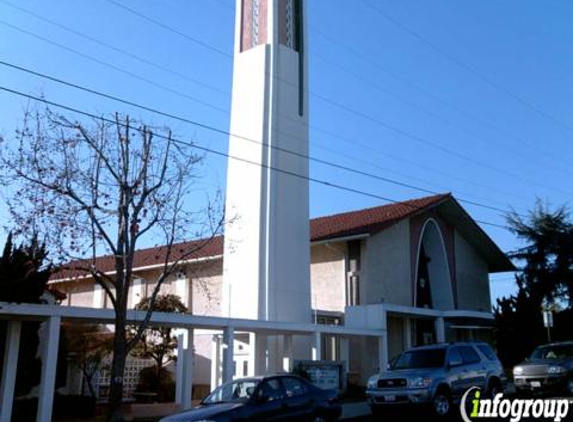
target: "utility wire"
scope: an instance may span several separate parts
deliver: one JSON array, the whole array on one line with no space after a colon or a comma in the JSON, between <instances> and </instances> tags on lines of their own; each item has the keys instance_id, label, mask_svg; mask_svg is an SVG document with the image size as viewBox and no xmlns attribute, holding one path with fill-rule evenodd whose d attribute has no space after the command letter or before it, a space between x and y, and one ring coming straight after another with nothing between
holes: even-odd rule
<instances>
[{"instance_id":1,"label":"utility wire","mask_svg":"<svg viewBox=\"0 0 573 422\"><path fill-rule=\"evenodd\" d=\"M141 13L136 10L124 5L119 2L115 0L104 0L124 10L158 26L166 30L185 38L190 41L207 49L217 53L229 59L233 60L233 55L226 52L220 49L178 30L171 26L165 24L160 21L150 17Z\"/></svg>"},{"instance_id":2,"label":"utility wire","mask_svg":"<svg viewBox=\"0 0 573 422\"><path fill-rule=\"evenodd\" d=\"M37 14L29 10L16 5L6 0L0 0L3 3L18 10L66 31L117 52L144 63L160 69L224 95L230 98L230 93L214 86L186 76L163 65L141 57L125 50L104 42L66 26ZM344 153L327 148L321 145L319 147L325 150L333 152L338 155L373 166L380 169L386 170L375 164L349 155ZM377 87L385 93L391 95L412 106L423 111L421 107L377 85ZM337 136L337 138L349 143L359 145L363 145L350 139ZM505 195L517 197L516 195L496 189ZM332 65L339 67L347 72L351 71L332 62ZM323 60L329 61L325 58L316 53L312 53ZM448 175L448 177L457 180L462 180L458 177ZM387 156L389 155L379 150L375 150L381 154ZM465 183L477 184L474 182L466 180ZM284 134L292 138L296 138L289 134ZM284 117L293 120L290 116L282 116ZM356 78L361 76L352 73ZM430 169L430 171L438 172L436 170ZM319 127L314 128L320 131ZM431 115L433 113L427 112ZM100 60L99 63L103 64Z\"/></svg>"},{"instance_id":3,"label":"utility wire","mask_svg":"<svg viewBox=\"0 0 573 422\"><path fill-rule=\"evenodd\" d=\"M436 113L421 106L417 103L408 99L376 82L370 81L355 71L345 66L335 62L318 53L313 53L313 55L332 67L337 68L341 71L351 76L355 79L363 84L373 87L380 92L395 99L400 102L446 125L456 129L470 137L490 146L492 142L473 133L464 127ZM515 148L506 144L495 144L496 147L501 147L512 154L520 157L530 162L532 158ZM550 169L565 173L569 175L573 175L573 171L553 165ZM554 157L546 157L549 159L554 163Z\"/></svg>"},{"instance_id":4,"label":"utility wire","mask_svg":"<svg viewBox=\"0 0 573 422\"><path fill-rule=\"evenodd\" d=\"M0 20L0 24L3 24L13 29L52 45L97 63L104 66L128 75L156 87L191 100L200 104L205 105L227 115L229 114L227 110L223 109L184 93L177 91L131 72L109 63L73 49L26 30L14 26L4 21ZM338 136L338 138L347 142L364 146L364 145L353 141L349 139ZM310 128L314 128L316 130L322 130L318 126L309 125ZM289 134L284 134L294 139L301 139ZM375 150L382 154L388 156L388 154L376 149ZM294 120L291 116L282 116L290 120ZM456 177L450 175L448 176L456 179ZM469 183L477 184L470 181ZM504 194L508 194L507 192L503 192Z\"/></svg>"},{"instance_id":5,"label":"utility wire","mask_svg":"<svg viewBox=\"0 0 573 422\"><path fill-rule=\"evenodd\" d=\"M314 157L275 145L268 145L258 140L234 134L229 131L220 128L183 117L131 101L122 98L54 77L0 60L1 65L27 73L39 77L88 93L117 102L185 123L220 134L257 144L301 158L334 168L362 176L418 191L435 195L439 194L439 192L378 175L359 170L345 165ZM459 198L458 201L471 205L488 209L506 214L508 210L470 200Z\"/></svg>"},{"instance_id":6,"label":"utility wire","mask_svg":"<svg viewBox=\"0 0 573 422\"><path fill-rule=\"evenodd\" d=\"M516 174L482 163L464 155L444 147L430 140L420 137L388 124L366 114L355 110L322 95L309 91L309 94L327 103L342 109L349 113L353 114L375 123L385 128L393 131L401 135L422 143L427 144L444 152L466 160L478 165L524 181L534 185L562 193L569 194L568 192L541 184L524 178ZM228 115L228 111L201 100L148 79L109 63L103 61L38 35L12 25L7 22L0 20L0 24L3 24L11 28L80 56L96 62L102 65L106 66L152 85L206 106ZM113 3L113 0L105 0Z\"/></svg>"},{"instance_id":7,"label":"utility wire","mask_svg":"<svg viewBox=\"0 0 573 422\"><path fill-rule=\"evenodd\" d=\"M189 100L227 115L229 114L227 110L191 96L147 78L115 65L96 58L92 56L71 48L42 36L18 27L0 19L0 24L8 27L14 30L47 43L101 65L109 68L133 78L139 80L148 84Z\"/></svg>"},{"instance_id":8,"label":"utility wire","mask_svg":"<svg viewBox=\"0 0 573 422\"><path fill-rule=\"evenodd\" d=\"M445 147L431 140L416 135L407 131L386 123L373 116L367 114L353 109L345 105L323 95L308 90L308 94L326 103L336 107L346 112L376 124L399 135L432 147L441 151L446 154L452 155L464 160L473 164L510 177L521 180L529 184L563 194L572 195L572 193L558 188L548 186L506 170L484 163ZM123 5L114 0L104 0L107 2L117 6L137 16L162 28L197 43L196 39L174 28L133 9ZM281 82L289 84L289 82L276 78ZM221 54L228 56L227 54L219 50ZM202 42L203 44L208 45L207 43Z\"/></svg>"},{"instance_id":9,"label":"utility wire","mask_svg":"<svg viewBox=\"0 0 573 422\"><path fill-rule=\"evenodd\" d=\"M514 93L492 79L462 61L455 56L439 46L386 12L380 7L365 0L361 0L363 4L375 11L383 17L389 22L406 32L441 55L457 65L464 70L487 84L511 98L522 105L538 114L557 125L568 130L573 132L573 128L570 124L563 122L534 104L526 100L522 97Z\"/></svg>"},{"instance_id":10,"label":"utility wire","mask_svg":"<svg viewBox=\"0 0 573 422\"><path fill-rule=\"evenodd\" d=\"M401 204L419 210L424 208L406 202L393 199L357 189L304 175L291 171L274 167L236 156L210 148L202 146L194 142L185 141L175 138L171 138L173 142L206 152L218 156L235 160L294 177L325 186L352 193L384 201L390 203ZM102 121L113 124L119 124L116 121L73 107L52 101L3 86L0 86L0 90L4 91L8 93L36 101L71 112ZM506 226L494 223L478 220L473 220L478 223L508 230ZM154 136L162 139L169 140L169 137L155 132ZM130 128L141 132L144 129L130 127ZM119 123L120 126L127 127L127 125Z\"/></svg>"},{"instance_id":11,"label":"utility wire","mask_svg":"<svg viewBox=\"0 0 573 422\"><path fill-rule=\"evenodd\" d=\"M187 81L191 82L195 84L228 97L230 96L229 92L221 89L213 85L204 82L172 69L159 63L152 61L126 50L105 42L101 40L67 26L15 4L6 0L0 0L0 3L3 3L17 10L65 31L111 50L145 64L156 68Z\"/></svg>"},{"instance_id":12,"label":"utility wire","mask_svg":"<svg viewBox=\"0 0 573 422\"><path fill-rule=\"evenodd\" d=\"M420 92L438 103L475 122L481 126L497 133L502 136L513 140L522 146L524 145L530 149L553 160L558 160L570 167L572 162L564 159L563 157L552 154L545 150L538 148L531 142L516 136L497 126L467 111L437 95L418 84L387 68L364 53L359 51L353 47L334 38L314 25L313 32L332 44L336 45L363 61L370 64L378 70L398 81Z\"/></svg>"},{"instance_id":13,"label":"utility wire","mask_svg":"<svg viewBox=\"0 0 573 422\"><path fill-rule=\"evenodd\" d=\"M539 154L541 154L552 161L552 166L548 169L558 171L569 174L573 174L569 169L571 162L537 147L533 143L520 138L496 126L490 122L485 121L474 115L454 105L426 90L420 86L381 66L368 57L360 53L348 45L344 44L325 33L314 25L307 24L309 31L312 27L313 32L319 35L332 44L337 45L349 51L362 60L366 61L373 65L383 72L395 79L400 81L412 87L449 108L483 126L496 132L505 138L510 139L518 143L520 148L525 146ZM362 83L375 86L379 90L401 102L464 132L470 136L484 142L488 142L484 138L480 138L460 125L457 125L451 121L423 108L418 104L380 85L337 63L314 51L310 51L309 54L349 74ZM526 155L506 144L506 149L511 150L510 152L514 154L519 155L528 160L531 160ZM225 0L216 0L233 11L234 7L223 1ZM555 168L555 160L561 161L566 167Z\"/></svg>"}]
</instances>

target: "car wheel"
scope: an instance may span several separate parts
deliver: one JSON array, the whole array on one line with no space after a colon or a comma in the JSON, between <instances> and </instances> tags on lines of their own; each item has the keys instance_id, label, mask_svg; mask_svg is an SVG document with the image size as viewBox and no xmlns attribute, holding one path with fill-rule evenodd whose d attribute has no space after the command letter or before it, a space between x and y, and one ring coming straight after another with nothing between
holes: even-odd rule
<instances>
[{"instance_id":1,"label":"car wheel","mask_svg":"<svg viewBox=\"0 0 573 422\"><path fill-rule=\"evenodd\" d=\"M441 418L447 418L450 414L452 406L451 397L449 393L446 389L441 389L436 392L432 401L432 409L435 415Z\"/></svg>"},{"instance_id":2,"label":"car wheel","mask_svg":"<svg viewBox=\"0 0 573 422\"><path fill-rule=\"evenodd\" d=\"M492 379L489 383L486 392L486 396L489 398L493 398L498 394L503 392L500 381L496 379Z\"/></svg>"}]
</instances>

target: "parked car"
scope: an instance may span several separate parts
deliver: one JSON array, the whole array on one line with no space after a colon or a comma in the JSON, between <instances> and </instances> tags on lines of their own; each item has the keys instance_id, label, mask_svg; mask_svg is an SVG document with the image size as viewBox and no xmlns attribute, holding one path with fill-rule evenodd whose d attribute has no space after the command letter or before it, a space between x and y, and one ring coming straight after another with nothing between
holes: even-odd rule
<instances>
[{"instance_id":1,"label":"parked car","mask_svg":"<svg viewBox=\"0 0 573 422\"><path fill-rule=\"evenodd\" d=\"M394 362L388 371L372 376L368 382L366 394L373 413L378 413L397 405L426 405L439 417L446 417L451 413L453 403L458 402L463 394L471 387L477 386L491 396L503 391L507 381L501 364L490 346L485 343L460 343L440 344L413 348L403 352Z\"/></svg>"},{"instance_id":2,"label":"parked car","mask_svg":"<svg viewBox=\"0 0 573 422\"><path fill-rule=\"evenodd\" d=\"M314 386L304 379L293 375L273 375L275 376L244 378L228 382L216 389L195 408L161 419L160 422L186 422L209 421L217 422L250 421L302 421L317 422L334 421L338 419L341 413L341 406L338 402L338 393L334 390L324 390Z\"/></svg>"},{"instance_id":3,"label":"parked car","mask_svg":"<svg viewBox=\"0 0 573 422\"><path fill-rule=\"evenodd\" d=\"M528 359L520 364L514 367L513 372L516 389L519 393L528 392L551 392L558 393L573 394L573 341L568 341L543 345L536 348Z\"/></svg>"}]
</instances>

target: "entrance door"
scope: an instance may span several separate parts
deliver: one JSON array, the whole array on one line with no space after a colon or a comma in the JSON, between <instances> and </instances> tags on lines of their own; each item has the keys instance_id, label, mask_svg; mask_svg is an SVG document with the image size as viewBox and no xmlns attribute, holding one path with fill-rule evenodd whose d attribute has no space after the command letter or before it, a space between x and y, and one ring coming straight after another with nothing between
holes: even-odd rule
<instances>
[{"instance_id":1,"label":"entrance door","mask_svg":"<svg viewBox=\"0 0 573 422\"><path fill-rule=\"evenodd\" d=\"M415 321L415 334L416 346L421 346L435 343L435 329L433 320L420 319L420 320Z\"/></svg>"}]
</instances>

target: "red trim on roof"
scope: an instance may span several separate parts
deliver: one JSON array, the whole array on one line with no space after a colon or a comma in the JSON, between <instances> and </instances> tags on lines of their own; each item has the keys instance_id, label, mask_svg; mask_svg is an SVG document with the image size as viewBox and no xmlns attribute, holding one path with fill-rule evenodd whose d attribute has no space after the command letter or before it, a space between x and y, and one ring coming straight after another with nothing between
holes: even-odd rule
<instances>
[{"instance_id":1,"label":"red trim on roof","mask_svg":"<svg viewBox=\"0 0 573 422\"><path fill-rule=\"evenodd\" d=\"M314 242L362 234L375 234L386 229L404 219L415 215L452 198L450 194L441 194L397 203L311 219L310 224L310 240ZM172 254L173 260L179 259L193 249L198 249L185 259L199 259L223 255L223 236L218 236L209 241L203 240L185 242L175 245ZM164 262L166 250L163 246L139 250L135 253L134 262L134 268L141 268L160 264ZM74 261L67 264L58 272L52 275L52 280L84 277L87 273L78 268L88 266L91 261ZM101 272L112 272L116 269L113 256L104 256L96 259L96 265Z\"/></svg>"}]
</instances>

